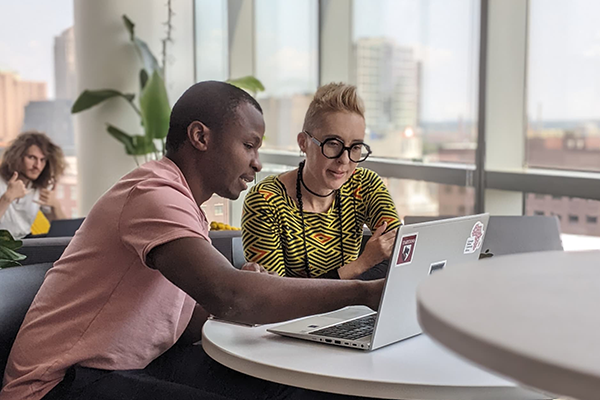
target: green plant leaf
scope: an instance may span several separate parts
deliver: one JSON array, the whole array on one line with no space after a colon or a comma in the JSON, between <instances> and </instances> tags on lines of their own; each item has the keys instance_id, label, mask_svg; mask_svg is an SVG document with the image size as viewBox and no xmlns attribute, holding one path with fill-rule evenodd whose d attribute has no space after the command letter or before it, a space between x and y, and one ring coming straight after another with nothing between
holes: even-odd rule
<instances>
[{"instance_id":1,"label":"green plant leaf","mask_svg":"<svg viewBox=\"0 0 600 400\"><path fill-rule=\"evenodd\" d=\"M123 144L124 144L127 155L135 155L135 148L133 142L132 135L130 135L112 125L107 124L107 130L109 134Z\"/></svg>"},{"instance_id":2,"label":"green plant leaf","mask_svg":"<svg viewBox=\"0 0 600 400\"><path fill-rule=\"evenodd\" d=\"M144 155L156 152L157 150L155 145L152 140L145 136L134 136L132 137L135 150L136 153L133 155Z\"/></svg>"},{"instance_id":3,"label":"green plant leaf","mask_svg":"<svg viewBox=\"0 0 600 400\"><path fill-rule=\"evenodd\" d=\"M170 111L171 111L164 81L158 72L154 71L146 85L140 96L140 109L142 117L142 121L145 131L145 136L149 139L161 139L166 137L169 127Z\"/></svg>"},{"instance_id":4,"label":"green plant leaf","mask_svg":"<svg viewBox=\"0 0 600 400\"><path fill-rule=\"evenodd\" d=\"M126 28L130 35L130 39L136 47L136 51L143 62L144 68L149 74L151 74L155 71L159 71L162 76L162 69L158 63L156 58L151 51L147 43L135 36L135 24L125 15L123 15L123 21Z\"/></svg>"},{"instance_id":5,"label":"green plant leaf","mask_svg":"<svg viewBox=\"0 0 600 400\"><path fill-rule=\"evenodd\" d=\"M141 69L140 72L140 91L143 90L146 85L149 78L147 71L145 69Z\"/></svg>"},{"instance_id":6,"label":"green plant leaf","mask_svg":"<svg viewBox=\"0 0 600 400\"><path fill-rule=\"evenodd\" d=\"M135 36L134 34L134 30L135 24L125 15L122 16L122 18L125 26L130 35L130 40L133 41Z\"/></svg>"},{"instance_id":7,"label":"green plant leaf","mask_svg":"<svg viewBox=\"0 0 600 400\"><path fill-rule=\"evenodd\" d=\"M131 103L136 96L133 94L125 94L115 90L109 89L102 90L85 90L77 99L73 105L71 111L74 114L88 109L102 102L115 97L121 97Z\"/></svg>"},{"instance_id":8,"label":"green plant leaf","mask_svg":"<svg viewBox=\"0 0 600 400\"><path fill-rule=\"evenodd\" d=\"M18 261L8 260L0 260L0 269L14 267L21 266L21 265Z\"/></svg>"},{"instance_id":9,"label":"green plant leaf","mask_svg":"<svg viewBox=\"0 0 600 400\"><path fill-rule=\"evenodd\" d=\"M107 130L109 134L125 146L126 154L134 156L143 155L155 152L156 148L152 140L148 140L146 136L140 135L131 135L112 125L108 124L107 126Z\"/></svg>"},{"instance_id":10,"label":"green plant leaf","mask_svg":"<svg viewBox=\"0 0 600 400\"><path fill-rule=\"evenodd\" d=\"M26 256L8 248L0 246L0 260L20 261L25 259L27 257Z\"/></svg>"},{"instance_id":11,"label":"green plant leaf","mask_svg":"<svg viewBox=\"0 0 600 400\"><path fill-rule=\"evenodd\" d=\"M239 78L226 80L226 82L242 89L247 90L255 94L258 92L264 91L265 89L262 83L256 78L252 76L247 76Z\"/></svg>"},{"instance_id":12,"label":"green plant leaf","mask_svg":"<svg viewBox=\"0 0 600 400\"><path fill-rule=\"evenodd\" d=\"M20 240L15 240L8 230L2 229L4 230L0 230L0 247L4 247L8 248L12 250L16 250L22 247L23 242Z\"/></svg>"}]
</instances>

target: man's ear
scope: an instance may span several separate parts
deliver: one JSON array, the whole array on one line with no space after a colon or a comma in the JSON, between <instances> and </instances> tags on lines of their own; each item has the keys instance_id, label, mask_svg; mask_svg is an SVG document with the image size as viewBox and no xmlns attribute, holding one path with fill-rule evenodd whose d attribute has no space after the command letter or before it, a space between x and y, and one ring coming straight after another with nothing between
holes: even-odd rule
<instances>
[{"instance_id":1,"label":"man's ear","mask_svg":"<svg viewBox=\"0 0 600 400\"><path fill-rule=\"evenodd\" d=\"M212 138L211 135L212 133L210 129L200 121L194 121L188 125L187 132L188 139L192 146L198 150L205 152Z\"/></svg>"}]
</instances>

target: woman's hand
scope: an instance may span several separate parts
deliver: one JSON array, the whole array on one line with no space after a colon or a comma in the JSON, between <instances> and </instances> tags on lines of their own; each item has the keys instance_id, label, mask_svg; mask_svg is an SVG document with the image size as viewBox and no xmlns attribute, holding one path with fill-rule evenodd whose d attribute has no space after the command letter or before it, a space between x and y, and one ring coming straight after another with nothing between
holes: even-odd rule
<instances>
[{"instance_id":1,"label":"woman's hand","mask_svg":"<svg viewBox=\"0 0 600 400\"><path fill-rule=\"evenodd\" d=\"M363 258L366 265L369 265L369 268L381 262L390 258L392 251L397 229L384 233L388 223L384 222L373 234L367 243L363 252L359 258Z\"/></svg>"},{"instance_id":2,"label":"woman's hand","mask_svg":"<svg viewBox=\"0 0 600 400\"><path fill-rule=\"evenodd\" d=\"M275 275L275 272L271 271L268 271L263 267L257 263L251 262L246 262L241 268L241 270L248 271L250 271L262 273L266 273L271 275Z\"/></svg>"}]
</instances>

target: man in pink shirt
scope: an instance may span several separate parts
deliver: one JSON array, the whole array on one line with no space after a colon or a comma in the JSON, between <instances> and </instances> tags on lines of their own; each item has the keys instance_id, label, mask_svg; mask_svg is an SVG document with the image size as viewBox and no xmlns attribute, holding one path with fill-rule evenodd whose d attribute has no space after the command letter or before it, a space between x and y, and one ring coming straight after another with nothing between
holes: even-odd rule
<instances>
[{"instance_id":1,"label":"man in pink shirt","mask_svg":"<svg viewBox=\"0 0 600 400\"><path fill-rule=\"evenodd\" d=\"M125 176L98 200L59 261L49 271L27 314L11 351L4 377L0 400L27 399L205 399L314 398L325 394L296 389L252 378L228 369L210 360L199 346L189 345L201 339L201 326L209 313L230 320L252 323L272 323L311 314L326 312L353 304L365 304L377 310L383 282L291 279L236 269L209 243L207 219L199 206L214 194L235 200L261 168L258 153L264 132L262 110L256 101L242 90L221 82L201 82L188 89L176 103L171 114L166 157L143 165ZM245 265L246 269L261 269L256 265Z\"/></svg>"}]
</instances>

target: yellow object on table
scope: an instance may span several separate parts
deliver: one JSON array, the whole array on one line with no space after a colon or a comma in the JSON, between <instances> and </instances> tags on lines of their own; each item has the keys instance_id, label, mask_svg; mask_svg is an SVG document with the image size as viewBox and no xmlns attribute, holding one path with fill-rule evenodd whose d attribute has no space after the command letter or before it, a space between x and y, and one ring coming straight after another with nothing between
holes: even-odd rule
<instances>
[{"instance_id":1,"label":"yellow object on table","mask_svg":"<svg viewBox=\"0 0 600 400\"><path fill-rule=\"evenodd\" d=\"M210 230L216 231L223 230L241 230L241 228L234 227L224 223L213 221L210 224Z\"/></svg>"},{"instance_id":2,"label":"yellow object on table","mask_svg":"<svg viewBox=\"0 0 600 400\"><path fill-rule=\"evenodd\" d=\"M48 233L50 227L50 223L43 213L39 210L33 223L31 227L31 233L34 235L44 234Z\"/></svg>"}]
</instances>

